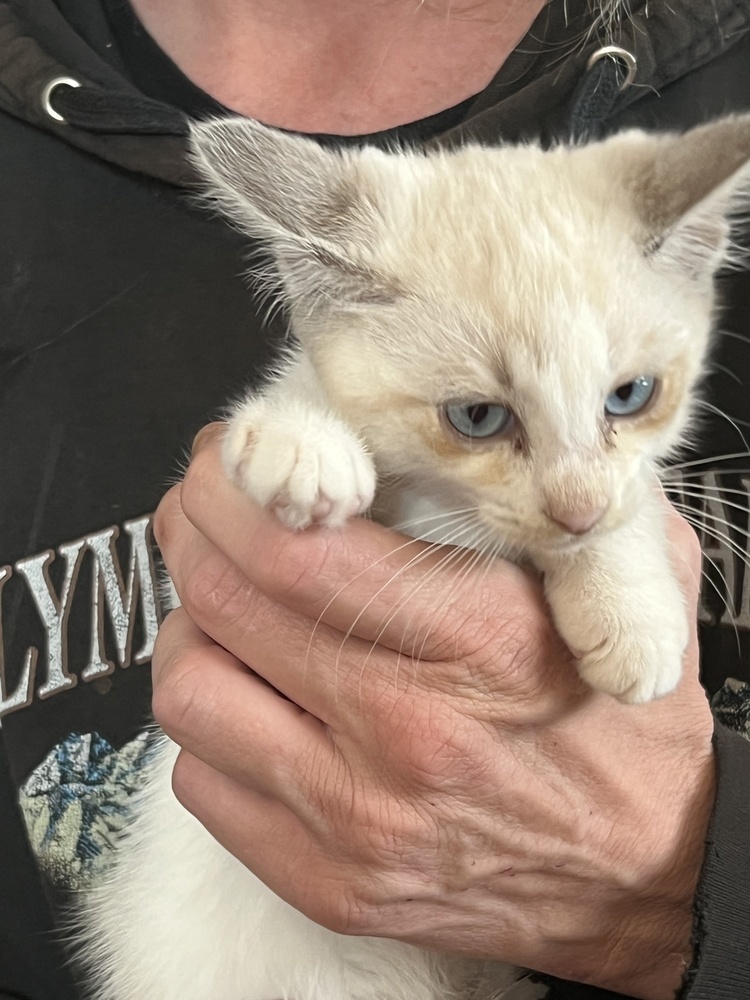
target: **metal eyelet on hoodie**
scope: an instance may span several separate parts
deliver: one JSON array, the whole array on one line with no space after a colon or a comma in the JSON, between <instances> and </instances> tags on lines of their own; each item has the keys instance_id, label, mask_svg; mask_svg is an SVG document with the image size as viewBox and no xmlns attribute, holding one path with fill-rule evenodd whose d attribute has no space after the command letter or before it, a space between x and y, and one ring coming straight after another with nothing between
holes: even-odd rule
<instances>
[{"instance_id":1,"label":"metal eyelet on hoodie","mask_svg":"<svg viewBox=\"0 0 750 1000\"><path fill-rule=\"evenodd\" d=\"M81 88L81 83L74 78L66 76L60 76L52 79L44 88L41 95L40 100L43 109L50 117L59 122L65 123L66 119L54 109L51 103L51 98L55 90L61 86L66 86L74 88Z\"/></svg>"},{"instance_id":2,"label":"metal eyelet on hoodie","mask_svg":"<svg viewBox=\"0 0 750 1000\"><path fill-rule=\"evenodd\" d=\"M635 56L627 50L619 46L613 45L608 45L600 48L592 54L587 63L586 69L589 70L599 61L604 58L610 58L624 65L625 69L625 75L624 79L620 85L619 90L623 91L633 83L635 79L637 70L637 62Z\"/></svg>"}]
</instances>

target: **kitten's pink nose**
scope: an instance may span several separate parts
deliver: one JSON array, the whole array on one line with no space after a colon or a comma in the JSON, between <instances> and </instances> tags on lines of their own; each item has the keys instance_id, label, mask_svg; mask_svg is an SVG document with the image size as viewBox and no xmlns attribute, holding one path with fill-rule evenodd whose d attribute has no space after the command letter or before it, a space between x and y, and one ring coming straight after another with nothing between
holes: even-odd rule
<instances>
[{"instance_id":1,"label":"kitten's pink nose","mask_svg":"<svg viewBox=\"0 0 750 1000\"><path fill-rule=\"evenodd\" d=\"M593 528L601 519L607 510L607 505L594 508L573 508L569 509L550 506L546 512L547 516L556 524L566 532L577 536L585 534Z\"/></svg>"}]
</instances>

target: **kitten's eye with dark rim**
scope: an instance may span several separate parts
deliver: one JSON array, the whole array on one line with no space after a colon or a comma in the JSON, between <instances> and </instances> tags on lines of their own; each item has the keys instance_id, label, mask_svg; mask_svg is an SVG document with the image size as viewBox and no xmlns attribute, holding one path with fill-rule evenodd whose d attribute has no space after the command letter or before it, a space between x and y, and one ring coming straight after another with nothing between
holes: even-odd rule
<instances>
[{"instance_id":1,"label":"kitten's eye with dark rim","mask_svg":"<svg viewBox=\"0 0 750 1000\"><path fill-rule=\"evenodd\" d=\"M617 387L607 398L605 402L605 413L610 416L620 417L633 415L642 412L653 398L658 384L656 378L652 376L639 376L631 381Z\"/></svg>"},{"instance_id":2,"label":"kitten's eye with dark rim","mask_svg":"<svg viewBox=\"0 0 750 1000\"><path fill-rule=\"evenodd\" d=\"M485 439L502 434L512 427L514 419L512 411L503 405L483 402L444 404L443 409L446 420L458 433L467 438L474 439Z\"/></svg>"}]
</instances>

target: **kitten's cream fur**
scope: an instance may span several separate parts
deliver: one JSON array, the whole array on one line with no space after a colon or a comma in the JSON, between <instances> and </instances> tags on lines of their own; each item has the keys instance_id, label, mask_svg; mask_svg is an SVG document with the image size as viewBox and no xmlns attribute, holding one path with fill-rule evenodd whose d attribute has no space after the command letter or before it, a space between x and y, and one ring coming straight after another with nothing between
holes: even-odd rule
<instances>
[{"instance_id":1,"label":"kitten's cream fur","mask_svg":"<svg viewBox=\"0 0 750 1000\"><path fill-rule=\"evenodd\" d=\"M298 530L314 522L335 526L371 507L388 523L415 521L417 534L522 557L540 569L555 622L589 684L630 702L644 701L673 689L689 630L682 596L671 571L653 473L684 439L714 320L714 273L730 252L728 216L741 202L749 175L750 117L725 120L679 137L629 133L582 148L467 148L448 153L330 152L242 119L204 124L193 129L195 161L210 186L211 197L241 228L269 243L298 343L268 387L235 407L225 443L226 469L238 485ZM334 934L311 923L279 900L213 840L170 794L170 771L177 748L166 742L107 884L93 894L88 910L87 959L102 1000L439 1000L453 987L476 998L498 995L517 977L510 967L444 960L403 944ZM449 428L442 407L455 401L502 403L515 413L515 430L498 438L468 441ZM603 408L613 389L646 374L661 382L653 403L632 418L609 419ZM533 996L522 983L508 997Z\"/></svg>"}]
</instances>

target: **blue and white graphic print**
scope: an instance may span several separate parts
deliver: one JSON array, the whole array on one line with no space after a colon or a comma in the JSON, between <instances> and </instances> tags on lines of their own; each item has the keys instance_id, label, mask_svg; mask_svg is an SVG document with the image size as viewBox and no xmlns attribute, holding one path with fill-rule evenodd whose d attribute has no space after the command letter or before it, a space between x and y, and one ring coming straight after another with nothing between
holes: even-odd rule
<instances>
[{"instance_id":1,"label":"blue and white graphic print","mask_svg":"<svg viewBox=\"0 0 750 1000\"><path fill-rule=\"evenodd\" d=\"M714 696L711 702L712 710L715 716L724 726L738 732L750 741L750 684L730 678Z\"/></svg>"},{"instance_id":2,"label":"blue and white graphic print","mask_svg":"<svg viewBox=\"0 0 750 1000\"><path fill-rule=\"evenodd\" d=\"M127 819L129 799L145 782L144 765L149 758L152 739L144 732L117 751L97 733L81 734L71 733L49 753L21 788L19 798L32 848L49 880L59 887L76 888L87 883L106 867L113 847Z\"/></svg>"}]
</instances>

